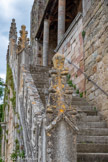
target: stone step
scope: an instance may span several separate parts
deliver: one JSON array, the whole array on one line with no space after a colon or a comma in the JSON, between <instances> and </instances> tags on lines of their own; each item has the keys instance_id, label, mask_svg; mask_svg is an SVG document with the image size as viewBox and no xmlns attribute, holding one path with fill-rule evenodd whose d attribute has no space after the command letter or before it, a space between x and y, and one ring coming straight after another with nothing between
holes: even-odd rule
<instances>
[{"instance_id":1,"label":"stone step","mask_svg":"<svg viewBox=\"0 0 108 162\"><path fill-rule=\"evenodd\" d=\"M77 153L77 162L108 162L108 153Z\"/></svg>"},{"instance_id":2,"label":"stone step","mask_svg":"<svg viewBox=\"0 0 108 162\"><path fill-rule=\"evenodd\" d=\"M82 152L91 153L89 152L96 153L108 153L108 144L98 144L100 143L96 144L92 143L93 144L83 143L78 143L77 146L77 150L78 152Z\"/></svg>"},{"instance_id":3,"label":"stone step","mask_svg":"<svg viewBox=\"0 0 108 162\"><path fill-rule=\"evenodd\" d=\"M82 98L78 96L73 96L72 99L72 101L83 101L87 102L85 98Z\"/></svg>"},{"instance_id":4,"label":"stone step","mask_svg":"<svg viewBox=\"0 0 108 162\"><path fill-rule=\"evenodd\" d=\"M33 79L34 81L34 83L39 84L45 84L49 83L48 80L40 80L42 79L39 80Z\"/></svg>"},{"instance_id":5,"label":"stone step","mask_svg":"<svg viewBox=\"0 0 108 162\"><path fill-rule=\"evenodd\" d=\"M102 122L77 122L78 127L81 128L81 127L84 128L103 128L107 127L107 125L105 121L100 121Z\"/></svg>"},{"instance_id":6,"label":"stone step","mask_svg":"<svg viewBox=\"0 0 108 162\"><path fill-rule=\"evenodd\" d=\"M88 105L78 105L77 108L78 113L86 113L87 116L95 116L93 115L97 116L98 112L96 108L92 106Z\"/></svg>"},{"instance_id":7,"label":"stone step","mask_svg":"<svg viewBox=\"0 0 108 162\"><path fill-rule=\"evenodd\" d=\"M76 108L83 111L86 110L91 110L89 111L93 110L91 111L97 111L96 107L92 106L88 104L89 105L80 105Z\"/></svg>"},{"instance_id":8,"label":"stone step","mask_svg":"<svg viewBox=\"0 0 108 162\"><path fill-rule=\"evenodd\" d=\"M43 81L46 80L50 79L47 77L49 76L37 74L36 75L32 75L33 79L36 80L42 80L43 78Z\"/></svg>"},{"instance_id":9,"label":"stone step","mask_svg":"<svg viewBox=\"0 0 108 162\"><path fill-rule=\"evenodd\" d=\"M76 105L81 106L81 105L86 106L88 105L88 103L84 101L72 101L71 103L72 105Z\"/></svg>"},{"instance_id":10,"label":"stone step","mask_svg":"<svg viewBox=\"0 0 108 162\"><path fill-rule=\"evenodd\" d=\"M108 128L83 128L79 130L78 134L81 135L85 135L88 136L86 135L93 136L108 136Z\"/></svg>"},{"instance_id":11,"label":"stone step","mask_svg":"<svg viewBox=\"0 0 108 162\"><path fill-rule=\"evenodd\" d=\"M78 109L78 111L77 109L78 113L84 113L88 116L97 116L98 114L98 112L93 110L84 110Z\"/></svg>"},{"instance_id":12,"label":"stone step","mask_svg":"<svg viewBox=\"0 0 108 162\"><path fill-rule=\"evenodd\" d=\"M49 83L48 80L39 79L41 80L39 80L33 79L35 83L40 84L45 84Z\"/></svg>"},{"instance_id":13,"label":"stone step","mask_svg":"<svg viewBox=\"0 0 108 162\"><path fill-rule=\"evenodd\" d=\"M78 135L77 140L78 143L101 143L108 144L108 136L88 136Z\"/></svg>"},{"instance_id":14,"label":"stone step","mask_svg":"<svg viewBox=\"0 0 108 162\"><path fill-rule=\"evenodd\" d=\"M87 122L97 122L101 121L101 117L99 116L94 116L96 115L92 116L80 116L78 119L78 121L82 122L80 121Z\"/></svg>"},{"instance_id":15,"label":"stone step","mask_svg":"<svg viewBox=\"0 0 108 162\"><path fill-rule=\"evenodd\" d=\"M44 80L47 79L48 81L49 77L47 73L35 73L37 74L32 74L32 76L35 80L44 79Z\"/></svg>"},{"instance_id":16,"label":"stone step","mask_svg":"<svg viewBox=\"0 0 108 162\"><path fill-rule=\"evenodd\" d=\"M47 88L48 89L47 85L45 84L41 85L43 84L37 84L35 83L37 89L41 88L39 89Z\"/></svg>"},{"instance_id":17,"label":"stone step","mask_svg":"<svg viewBox=\"0 0 108 162\"><path fill-rule=\"evenodd\" d=\"M36 65L35 67L33 66L30 67L30 71L32 72L39 71L49 71L50 68L48 67L40 66Z\"/></svg>"},{"instance_id":18,"label":"stone step","mask_svg":"<svg viewBox=\"0 0 108 162\"><path fill-rule=\"evenodd\" d=\"M83 121L92 122L98 122L102 119L101 118L100 116L85 116L87 117L83 118Z\"/></svg>"}]
</instances>

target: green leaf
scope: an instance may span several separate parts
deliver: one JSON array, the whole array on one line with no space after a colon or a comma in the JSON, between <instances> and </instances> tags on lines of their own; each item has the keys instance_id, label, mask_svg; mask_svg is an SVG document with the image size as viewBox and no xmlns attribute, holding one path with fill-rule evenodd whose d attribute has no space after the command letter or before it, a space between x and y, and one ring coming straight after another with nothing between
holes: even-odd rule
<instances>
[{"instance_id":1,"label":"green leaf","mask_svg":"<svg viewBox=\"0 0 108 162\"><path fill-rule=\"evenodd\" d=\"M71 75L69 73L67 76L67 80L70 80Z\"/></svg>"},{"instance_id":2,"label":"green leaf","mask_svg":"<svg viewBox=\"0 0 108 162\"><path fill-rule=\"evenodd\" d=\"M83 92L81 92L80 95L81 99L83 96Z\"/></svg>"},{"instance_id":3,"label":"green leaf","mask_svg":"<svg viewBox=\"0 0 108 162\"><path fill-rule=\"evenodd\" d=\"M76 91L76 85L73 85L73 86Z\"/></svg>"},{"instance_id":4,"label":"green leaf","mask_svg":"<svg viewBox=\"0 0 108 162\"><path fill-rule=\"evenodd\" d=\"M76 93L79 94L79 90L77 88Z\"/></svg>"}]
</instances>

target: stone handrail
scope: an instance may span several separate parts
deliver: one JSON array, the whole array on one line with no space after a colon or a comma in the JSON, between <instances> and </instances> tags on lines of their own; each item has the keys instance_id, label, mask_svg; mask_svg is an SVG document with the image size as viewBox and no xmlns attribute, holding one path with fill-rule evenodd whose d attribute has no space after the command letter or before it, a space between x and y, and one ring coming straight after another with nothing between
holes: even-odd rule
<instances>
[{"instance_id":1,"label":"stone handrail","mask_svg":"<svg viewBox=\"0 0 108 162\"><path fill-rule=\"evenodd\" d=\"M38 139L37 130L38 132L37 128L38 126L38 129L41 127L42 120L42 116L44 111L44 107L42 102L38 93L38 91L35 85L31 75L28 69L23 65L21 68L21 78L19 90L19 97L18 95L19 101L19 113L21 117L21 123L23 127L23 137L25 138L24 141L26 150L27 158L31 158L32 156L32 159L36 158L37 160L37 157L35 157L37 153L37 149L36 146L37 144L35 140L36 140L36 135ZM33 133L35 130L36 134Z\"/></svg>"}]
</instances>

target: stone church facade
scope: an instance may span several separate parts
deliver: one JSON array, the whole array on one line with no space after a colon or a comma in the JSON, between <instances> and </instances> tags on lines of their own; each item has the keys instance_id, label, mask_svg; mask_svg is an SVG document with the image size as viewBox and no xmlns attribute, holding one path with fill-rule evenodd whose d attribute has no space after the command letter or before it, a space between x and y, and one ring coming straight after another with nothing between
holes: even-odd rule
<instances>
[{"instance_id":1,"label":"stone church facade","mask_svg":"<svg viewBox=\"0 0 108 162\"><path fill-rule=\"evenodd\" d=\"M22 24L19 38L17 38L17 29L15 19L12 20L9 36L9 44L7 54L7 73L5 93L4 104L5 118L2 124L2 157L5 162L17 161L22 162L92 162L108 162L108 0L34 0L31 12L31 20L30 41L27 35L26 27Z\"/></svg>"}]
</instances>

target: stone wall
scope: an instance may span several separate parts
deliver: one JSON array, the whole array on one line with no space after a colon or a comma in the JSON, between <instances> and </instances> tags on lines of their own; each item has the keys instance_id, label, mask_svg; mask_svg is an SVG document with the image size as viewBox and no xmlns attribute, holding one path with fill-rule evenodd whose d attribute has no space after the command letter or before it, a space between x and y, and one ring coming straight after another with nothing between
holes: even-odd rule
<instances>
[{"instance_id":1,"label":"stone wall","mask_svg":"<svg viewBox=\"0 0 108 162\"><path fill-rule=\"evenodd\" d=\"M64 54L65 58L69 60L70 61L72 61L79 69L80 67L83 72L84 70L84 61L83 46L83 42L82 33L83 29L82 18L81 14L78 14L77 16L72 23L66 33L65 33L63 42L58 50L58 52ZM71 78L75 85L76 83L77 87L81 92L85 90L85 80L83 74L81 74L81 72L75 68L74 67L74 66L67 63L67 61L65 61L65 67L66 65L69 69L69 73L71 74Z\"/></svg>"},{"instance_id":2,"label":"stone wall","mask_svg":"<svg viewBox=\"0 0 108 162\"><path fill-rule=\"evenodd\" d=\"M31 75L29 69L27 68L23 65L21 69L21 75L19 97L18 96L19 103L18 112L19 112L21 124L23 128L23 134L25 150L26 156L27 154L28 161L30 160L29 158L37 159L37 152L39 148L38 147L38 143L37 141L39 137L39 131L41 131L42 115L44 111L44 107L42 102L38 93L38 91L35 85Z\"/></svg>"},{"instance_id":3,"label":"stone wall","mask_svg":"<svg viewBox=\"0 0 108 162\"><path fill-rule=\"evenodd\" d=\"M91 79L96 82L98 86L100 86L108 95L108 7L105 0L96 0L88 11L83 20L85 36L84 41L84 53L85 67L85 71L88 76L90 76ZM86 93L88 100L95 104L98 108L102 110L102 114L107 117L108 115L108 97L105 95L90 82L86 81Z\"/></svg>"},{"instance_id":4,"label":"stone wall","mask_svg":"<svg viewBox=\"0 0 108 162\"><path fill-rule=\"evenodd\" d=\"M13 153L14 146L14 142L15 136L14 138L15 126L15 122L14 113L14 109L11 101L7 104L9 105L5 107L5 122L7 122L6 126L5 135L4 134L5 138L5 161L8 162L8 161L12 162L11 157L12 151ZM10 91L10 97L8 94L8 101L13 97L13 93L11 88L8 87Z\"/></svg>"},{"instance_id":5,"label":"stone wall","mask_svg":"<svg viewBox=\"0 0 108 162\"><path fill-rule=\"evenodd\" d=\"M32 44L35 40L35 37L37 32L42 19L45 9L46 6L48 1L50 0L34 0L34 1L31 12L31 42Z\"/></svg>"},{"instance_id":6,"label":"stone wall","mask_svg":"<svg viewBox=\"0 0 108 162\"><path fill-rule=\"evenodd\" d=\"M36 65L41 65L42 67L43 61L43 54L42 56L43 50L43 44L37 40L36 40L32 46L33 52L33 63L34 67Z\"/></svg>"}]
</instances>

